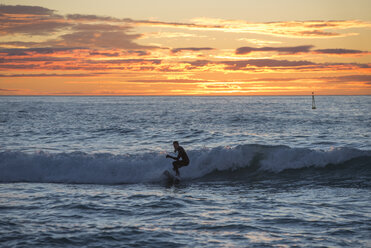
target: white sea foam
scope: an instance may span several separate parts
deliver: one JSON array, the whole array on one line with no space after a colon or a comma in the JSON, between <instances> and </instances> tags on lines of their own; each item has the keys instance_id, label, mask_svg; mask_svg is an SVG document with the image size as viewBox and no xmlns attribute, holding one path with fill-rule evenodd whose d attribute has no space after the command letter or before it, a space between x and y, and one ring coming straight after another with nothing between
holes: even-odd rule
<instances>
[{"instance_id":1,"label":"white sea foam","mask_svg":"<svg viewBox=\"0 0 371 248\"><path fill-rule=\"evenodd\" d=\"M163 171L172 168L170 160L166 159L164 154L154 153L128 156L122 155L115 155L107 153L102 154L88 154L79 152L54 154L42 152L31 154L16 152L6 151L0 153L0 182L46 182L69 183L92 183L109 184L155 182L161 180ZM348 148L337 148L329 150L315 150L282 146L243 145L232 148L226 147L189 151L191 161L190 165L181 169L182 179L197 179L215 171L231 171L241 168L256 166L261 170L273 172L280 172L286 169L297 169L311 166L323 167L329 164L338 164L362 156L371 156L371 152Z\"/></svg>"}]
</instances>

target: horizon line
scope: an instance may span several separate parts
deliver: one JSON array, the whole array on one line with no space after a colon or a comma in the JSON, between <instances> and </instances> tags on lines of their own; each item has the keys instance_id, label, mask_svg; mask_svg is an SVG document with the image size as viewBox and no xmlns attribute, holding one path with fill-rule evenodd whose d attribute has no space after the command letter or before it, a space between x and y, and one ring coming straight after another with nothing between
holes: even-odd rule
<instances>
[{"instance_id":1,"label":"horizon line","mask_svg":"<svg viewBox=\"0 0 371 248\"><path fill-rule=\"evenodd\" d=\"M249 97L256 96L312 96L312 93L308 94L286 94L278 95L272 94L258 95L260 94L254 95L229 95L215 94L217 95L209 94L202 95L200 94L196 94L192 95L190 94L180 95L182 94L176 95L151 95L129 94L106 94L108 95L100 94L46 94L24 95L1 95L0 93L0 97L5 96L12 96L10 97L19 96L26 96L30 97L37 96L35 97L46 96L73 96L77 97L86 96L95 96L100 97L113 96L117 97L128 96L132 96L155 97L153 96L160 97L175 97L179 96L186 97L192 97L196 96L203 97L212 97L219 96L228 97L232 97L239 96L237 97L245 96ZM371 96L371 94L315 94L315 96Z\"/></svg>"}]
</instances>

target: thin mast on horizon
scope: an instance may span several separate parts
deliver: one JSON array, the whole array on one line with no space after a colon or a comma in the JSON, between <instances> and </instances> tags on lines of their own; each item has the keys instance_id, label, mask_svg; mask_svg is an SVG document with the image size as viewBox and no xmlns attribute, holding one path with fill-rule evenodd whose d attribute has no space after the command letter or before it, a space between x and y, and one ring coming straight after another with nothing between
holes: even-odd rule
<instances>
[{"instance_id":1,"label":"thin mast on horizon","mask_svg":"<svg viewBox=\"0 0 371 248\"><path fill-rule=\"evenodd\" d=\"M314 92L312 92L312 109L316 109L315 103Z\"/></svg>"}]
</instances>

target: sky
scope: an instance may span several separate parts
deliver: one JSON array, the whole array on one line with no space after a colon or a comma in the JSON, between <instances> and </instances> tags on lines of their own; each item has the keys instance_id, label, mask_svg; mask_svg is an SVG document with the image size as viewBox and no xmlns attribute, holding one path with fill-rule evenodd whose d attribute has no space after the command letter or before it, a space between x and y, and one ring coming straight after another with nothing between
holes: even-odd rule
<instances>
[{"instance_id":1,"label":"sky","mask_svg":"<svg viewBox=\"0 0 371 248\"><path fill-rule=\"evenodd\" d=\"M0 95L309 95L314 91L316 95L371 95L371 0L313 0L309 1L291 0L191 0L185 1L163 0L138 0L134 1L120 0L36 0L32 1L0 0Z\"/></svg>"}]
</instances>

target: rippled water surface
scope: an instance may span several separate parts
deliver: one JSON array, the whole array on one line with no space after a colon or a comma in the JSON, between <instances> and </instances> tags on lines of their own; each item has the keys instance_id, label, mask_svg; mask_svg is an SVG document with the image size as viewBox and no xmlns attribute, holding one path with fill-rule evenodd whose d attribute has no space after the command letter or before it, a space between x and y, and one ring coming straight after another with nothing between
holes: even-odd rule
<instances>
[{"instance_id":1,"label":"rippled water surface","mask_svg":"<svg viewBox=\"0 0 371 248\"><path fill-rule=\"evenodd\" d=\"M277 97L0 97L1 148L25 151L34 151L41 150L55 152L69 152L73 151L92 152L106 152L118 154L159 151L166 150L173 139L178 139L190 149L198 149L203 147L230 146L245 144L286 145L293 147L326 148L333 146L346 146L371 150L370 128L371 118L370 110L371 96L317 96L317 110L311 110L311 97L295 96L286 97Z\"/></svg>"},{"instance_id":2,"label":"rippled water surface","mask_svg":"<svg viewBox=\"0 0 371 248\"><path fill-rule=\"evenodd\" d=\"M348 188L314 184L308 182L303 185L293 181L288 184L279 179L272 183L269 179L252 183L211 181L186 183L172 187L157 185L120 185L114 186L88 185L38 184L22 184L0 185L1 200L1 222L0 239L2 244L7 247L15 246L20 247L76 247L83 246L94 247L125 246L148 247L221 247L262 246L281 247L297 245L307 247L321 247L325 246L338 247L370 247L370 190L357 187Z\"/></svg>"},{"instance_id":3,"label":"rippled water surface","mask_svg":"<svg viewBox=\"0 0 371 248\"><path fill-rule=\"evenodd\" d=\"M285 97L0 97L0 247L294 247L371 247L371 98L367 96L318 96L316 110L311 110L311 97ZM172 153L172 140L179 140L191 159L190 165L181 169L182 181L178 184L168 182L162 174L164 170L171 170L171 162L165 158L165 153Z\"/></svg>"}]
</instances>

